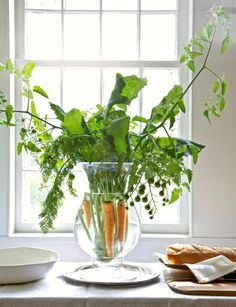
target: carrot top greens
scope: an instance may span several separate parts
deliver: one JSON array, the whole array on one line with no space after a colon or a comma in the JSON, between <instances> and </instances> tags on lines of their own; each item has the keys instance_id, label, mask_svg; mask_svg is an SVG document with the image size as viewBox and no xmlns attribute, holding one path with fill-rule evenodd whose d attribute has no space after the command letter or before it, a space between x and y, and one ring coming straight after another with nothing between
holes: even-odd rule
<instances>
[{"instance_id":1,"label":"carrot top greens","mask_svg":"<svg viewBox=\"0 0 236 307\"><path fill-rule=\"evenodd\" d=\"M225 95L227 88L226 80L210 67L208 63L217 28L222 26L225 36L221 44L221 52L225 51L231 41L229 30L229 19L222 6L214 6L210 11L209 17L202 31L192 38L184 47L185 52L180 59L194 74L192 80L185 89L180 85L175 85L152 110L148 119L136 114L132 119L129 115L129 106L147 84L147 80L133 75L127 77L117 73L115 86L107 105L98 104L93 113L75 108L66 113L59 105L50 101L46 91L37 85L32 86L30 79L35 66L35 62L29 62L20 70L14 67L10 59L4 64L0 64L0 71L10 73L22 81L22 95L27 101L25 109L15 109L4 93L0 91L0 99L2 118L0 125L11 126L20 125L20 141L17 146L18 155L24 150L31 153L40 167L43 179L43 184L49 188L47 196L43 202L40 217L40 226L43 232L47 232L53 228L53 222L57 216L58 208L62 205L64 196L64 183L66 183L71 194L76 196L76 190L73 184L75 178L74 170L79 162L117 162L116 172L104 172L110 179L103 181L101 173L87 173L90 178L90 188L92 192L120 193L132 206L136 202L142 202L152 219L161 200L161 205L170 204L176 201L182 193L184 187L189 190L192 177L192 170L185 166L185 157L192 156L193 162L197 163L199 152L205 147L192 141L170 136L168 130L172 129L180 112L185 113L186 109L184 99L185 95L202 73L208 73L214 75L213 95L205 101L204 115L209 121L212 115L218 117L225 106ZM47 99L57 121L50 121L47 116L43 117L36 110L35 102L39 94ZM127 186L122 167L127 161L132 163ZM165 137L159 135L163 132L167 133ZM198 65L195 59L199 58Z\"/></svg>"}]
</instances>

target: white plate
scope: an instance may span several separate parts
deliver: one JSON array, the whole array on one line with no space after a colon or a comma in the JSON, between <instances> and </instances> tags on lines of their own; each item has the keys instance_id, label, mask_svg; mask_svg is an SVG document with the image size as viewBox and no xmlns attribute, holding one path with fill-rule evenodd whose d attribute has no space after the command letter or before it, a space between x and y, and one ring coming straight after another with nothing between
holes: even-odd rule
<instances>
[{"instance_id":1,"label":"white plate","mask_svg":"<svg viewBox=\"0 0 236 307\"><path fill-rule=\"evenodd\" d=\"M160 274L160 269L153 269L147 266L143 266L131 264L123 264L121 268L109 267L97 267L92 265L88 265L82 266L78 268L72 272L64 273L64 277L74 282L78 282L88 284L92 284L114 286L127 286L146 283L158 278Z\"/></svg>"},{"instance_id":2,"label":"white plate","mask_svg":"<svg viewBox=\"0 0 236 307\"><path fill-rule=\"evenodd\" d=\"M53 265L59 258L58 254L55 252L50 250L34 248L26 247L19 247L15 248L0 249L0 284L12 284L23 283L37 280L43 278Z\"/></svg>"}]
</instances>

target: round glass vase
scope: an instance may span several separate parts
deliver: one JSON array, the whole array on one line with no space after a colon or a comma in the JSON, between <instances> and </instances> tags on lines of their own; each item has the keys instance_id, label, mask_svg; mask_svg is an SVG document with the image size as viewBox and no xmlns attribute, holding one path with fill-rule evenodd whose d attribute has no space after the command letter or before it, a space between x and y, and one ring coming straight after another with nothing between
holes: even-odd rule
<instances>
[{"instance_id":1,"label":"round glass vase","mask_svg":"<svg viewBox=\"0 0 236 307\"><path fill-rule=\"evenodd\" d=\"M75 237L80 247L84 251L90 256L94 267L118 268L122 266L123 259L136 245L140 237L140 222L136 208L130 206L125 198L125 194L127 187L127 182L131 165L126 163L119 167L118 163L83 163L83 168L87 176L89 184L89 191L85 193L81 206L79 207L75 222L74 229Z\"/></svg>"}]
</instances>

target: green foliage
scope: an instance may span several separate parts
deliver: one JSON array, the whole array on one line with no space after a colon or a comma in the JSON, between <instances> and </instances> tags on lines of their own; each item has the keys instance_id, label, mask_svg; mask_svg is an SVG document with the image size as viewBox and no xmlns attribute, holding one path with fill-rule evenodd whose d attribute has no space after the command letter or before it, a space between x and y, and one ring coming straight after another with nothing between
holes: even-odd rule
<instances>
[{"instance_id":1,"label":"green foliage","mask_svg":"<svg viewBox=\"0 0 236 307\"><path fill-rule=\"evenodd\" d=\"M121 74L117 73L116 78L116 83L113 91L112 92L107 108L106 112L108 113L113 106L116 105L130 105L131 101L137 97L139 91L147 84L147 80L133 75L131 76L123 77Z\"/></svg>"},{"instance_id":2,"label":"green foliage","mask_svg":"<svg viewBox=\"0 0 236 307\"><path fill-rule=\"evenodd\" d=\"M47 94L44 89L43 89L39 86L35 85L33 89L33 91L37 93L46 98L49 98Z\"/></svg>"},{"instance_id":3,"label":"green foliage","mask_svg":"<svg viewBox=\"0 0 236 307\"><path fill-rule=\"evenodd\" d=\"M11 120L13 116L13 106L11 105L7 105L5 112L6 116L6 124L9 126L11 122Z\"/></svg>"},{"instance_id":4,"label":"green foliage","mask_svg":"<svg viewBox=\"0 0 236 307\"><path fill-rule=\"evenodd\" d=\"M184 97L199 76L204 72L211 73L215 77L212 89L212 94L207 100L205 104L204 116L210 121L211 115L219 117L225 106L227 87L227 80L208 66L208 60L217 28L221 27L225 35L220 47L222 53L226 50L231 41L229 26L229 19L222 6L215 6L211 9L209 18L202 30L184 46L184 53L180 59L195 74L188 86L184 88L180 85L175 85L152 110L150 117L136 115L130 120L128 107L147 84L147 80L133 75L129 76L123 76L117 72L115 85L107 106L98 104L95 113L85 112L76 108L66 112L58 105L48 101L56 119L60 121L60 127L38 114L35 102L38 94L48 99L48 93L38 85L31 86L31 77L35 66L35 62L29 62L20 70L15 68L10 58L5 64L0 64L0 71L10 73L22 81L22 96L26 97L27 107L23 110L14 109L8 102L6 95L0 91L0 101L2 118L0 125L10 126L15 125L13 118L14 113L20 113L20 139L16 149L19 156L24 149L32 155L39 166L47 195L42 204L42 209L40 215L40 226L44 234L52 229L59 207L63 204L65 184L71 194L76 196L76 191L73 186L74 178L73 170L79 162L117 162L117 169L100 174L95 172L88 172L91 190L99 193L106 191L107 195L113 192L119 193L123 199L127 199L132 206L137 202L142 202L150 217L153 218L159 206L173 203L180 197L184 189L190 190L193 173L186 166L185 159L190 156L196 165L198 156L204 146L188 140L172 137L170 131L173 127L179 114L186 112ZM121 172L124 162L132 162L128 185L126 189L126 175ZM163 138L163 131L167 134ZM108 179L103 181L104 176ZM137 125L140 129L138 133Z\"/></svg>"},{"instance_id":5,"label":"green foliage","mask_svg":"<svg viewBox=\"0 0 236 307\"><path fill-rule=\"evenodd\" d=\"M112 145L117 153L118 159L126 154L129 146L128 134L129 132L129 124L130 118L127 116L117 119L113 120L104 130L106 136L108 136L108 140Z\"/></svg>"},{"instance_id":6,"label":"green foliage","mask_svg":"<svg viewBox=\"0 0 236 307\"><path fill-rule=\"evenodd\" d=\"M66 114L64 117L64 121L63 124L64 128L68 131L68 133L72 135L76 134L80 134L84 133L84 130L82 126L82 113L80 110L76 109L73 109L67 113Z\"/></svg>"},{"instance_id":7,"label":"green foliage","mask_svg":"<svg viewBox=\"0 0 236 307\"><path fill-rule=\"evenodd\" d=\"M52 110L53 110L55 114L57 119L63 122L64 122L65 117L65 113L63 109L59 106L53 103L50 103L50 106Z\"/></svg>"},{"instance_id":8,"label":"green foliage","mask_svg":"<svg viewBox=\"0 0 236 307\"><path fill-rule=\"evenodd\" d=\"M35 62L27 62L29 63L25 64L22 70L22 74L25 79L29 79L31 76L36 64Z\"/></svg>"}]
</instances>

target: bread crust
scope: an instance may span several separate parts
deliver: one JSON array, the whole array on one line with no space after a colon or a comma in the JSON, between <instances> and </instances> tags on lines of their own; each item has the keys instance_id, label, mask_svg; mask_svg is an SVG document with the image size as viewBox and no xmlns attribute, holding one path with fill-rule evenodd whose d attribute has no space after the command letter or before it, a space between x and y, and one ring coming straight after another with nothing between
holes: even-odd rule
<instances>
[{"instance_id":1,"label":"bread crust","mask_svg":"<svg viewBox=\"0 0 236 307\"><path fill-rule=\"evenodd\" d=\"M236 248L222 247L214 247L208 246L201 244L174 244L168 246L166 252L167 257L170 263L173 264L180 265L186 263L195 263L214 257L219 255L223 255L225 256L232 261L236 262Z\"/></svg>"}]
</instances>

